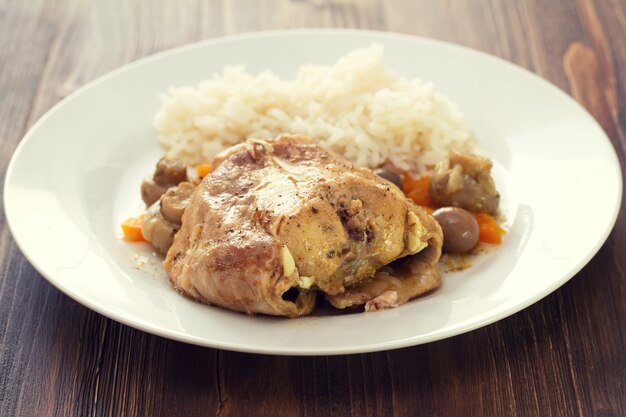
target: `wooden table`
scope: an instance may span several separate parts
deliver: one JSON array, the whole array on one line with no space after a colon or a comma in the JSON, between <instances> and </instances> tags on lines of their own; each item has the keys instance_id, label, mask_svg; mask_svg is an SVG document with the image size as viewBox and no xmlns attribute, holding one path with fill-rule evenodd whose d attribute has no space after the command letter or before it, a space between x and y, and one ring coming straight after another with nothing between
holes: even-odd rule
<instances>
[{"instance_id":1,"label":"wooden table","mask_svg":"<svg viewBox=\"0 0 626 417\"><path fill-rule=\"evenodd\" d=\"M167 340L126 327L88 310L57 291L38 274L18 250L0 213L0 416L144 415L149 416L331 416L504 416L626 416L626 206L621 210L617 225L596 257L565 286L528 309L490 326L451 339L394 351L337 357L275 357L214 350ZM626 141L626 9L625 0L362 0L258 0L162 1L0 0L0 162L2 178L13 150L27 130L47 109L84 83L137 58L189 42L239 32L302 27L342 27L376 29L422 35L462 44L508 59L544 77L572 95L594 115L611 138L624 168Z\"/></svg>"}]
</instances>

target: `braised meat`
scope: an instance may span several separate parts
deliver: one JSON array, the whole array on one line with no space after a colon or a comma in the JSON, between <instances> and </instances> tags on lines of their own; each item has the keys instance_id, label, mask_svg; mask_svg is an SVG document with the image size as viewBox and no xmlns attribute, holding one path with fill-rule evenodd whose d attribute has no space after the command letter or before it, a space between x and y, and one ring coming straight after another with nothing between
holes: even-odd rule
<instances>
[{"instance_id":1,"label":"braised meat","mask_svg":"<svg viewBox=\"0 0 626 417\"><path fill-rule=\"evenodd\" d=\"M430 183L430 194L436 206L455 206L474 212L484 212L495 214L499 205L500 196L497 191L491 174L492 162L487 159L468 154L464 154L452 151L448 159L437 164L435 171Z\"/></svg>"},{"instance_id":2,"label":"braised meat","mask_svg":"<svg viewBox=\"0 0 626 417\"><path fill-rule=\"evenodd\" d=\"M308 314L314 306L316 290L323 291L336 306L366 304L369 310L394 306L438 285L439 278L435 265L441 252L442 235L439 225L420 208L408 200L399 189L371 172L325 151L306 136L284 135L272 140L248 140L221 153L212 162L213 170L196 189L182 216L182 223L164 263L170 282L182 293L202 301L249 313L260 313L293 317ZM405 256L407 261L386 267L390 263ZM357 293L359 300L342 301Z\"/></svg>"},{"instance_id":3,"label":"braised meat","mask_svg":"<svg viewBox=\"0 0 626 417\"><path fill-rule=\"evenodd\" d=\"M326 295L326 299L335 307L340 309L365 304L365 311L374 311L391 307L396 307L405 303L409 300L439 287L441 280L436 264L441 254L442 242L443 238L438 223L423 211L417 210L412 212L419 214L418 221L424 229L426 234L424 238L431 243L416 255L404 257L392 263L377 270L372 278L347 288L344 292L336 295Z\"/></svg>"}]
</instances>

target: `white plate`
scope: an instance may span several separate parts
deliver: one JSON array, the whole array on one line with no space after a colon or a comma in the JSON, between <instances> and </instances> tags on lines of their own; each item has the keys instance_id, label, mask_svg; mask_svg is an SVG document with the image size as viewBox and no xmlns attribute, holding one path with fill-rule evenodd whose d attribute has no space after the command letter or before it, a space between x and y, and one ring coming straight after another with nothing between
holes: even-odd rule
<instances>
[{"instance_id":1,"label":"white plate","mask_svg":"<svg viewBox=\"0 0 626 417\"><path fill-rule=\"evenodd\" d=\"M314 30L252 34L213 40L172 50L128 65L84 87L51 109L25 136L14 155L7 172L4 197L7 219L17 244L39 272L64 293L97 312L138 329L177 340L224 349L277 354L331 354L363 352L397 348L437 340L481 327L514 313L549 294L578 272L600 248L615 222L622 194L621 174L616 155L606 135L590 115L564 93L542 79L510 63L476 51L428 39L374 32ZM329 64L352 49L377 42L386 46L385 61L402 76L429 79L464 110L482 145L494 159L497 186L502 192L508 232L501 248L464 272L445 275L441 289L399 308L376 313L292 319L248 316L195 303L177 294L166 281L164 273L145 246L120 242L118 230L122 219L140 212L139 184L161 154L150 125L159 105L158 95L170 86L193 85L229 64L246 64L251 72L269 69L286 78L294 75L298 66L306 63ZM146 266L138 267L137 251L150 259Z\"/></svg>"}]
</instances>

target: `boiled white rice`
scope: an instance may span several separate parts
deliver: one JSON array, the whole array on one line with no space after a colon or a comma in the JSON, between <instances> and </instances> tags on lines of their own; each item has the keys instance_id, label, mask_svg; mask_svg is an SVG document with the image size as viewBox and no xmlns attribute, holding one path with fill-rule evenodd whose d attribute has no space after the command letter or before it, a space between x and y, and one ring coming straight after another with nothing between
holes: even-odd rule
<instances>
[{"instance_id":1,"label":"boiled white rice","mask_svg":"<svg viewBox=\"0 0 626 417\"><path fill-rule=\"evenodd\" d=\"M301 67L295 80L282 80L270 72L263 72L255 76L248 74L243 66L231 66L195 87L171 88L162 98L162 105L154 121L159 141L165 148L169 157L180 158L191 164L205 163L222 150L249 137L268 138L283 133L300 133L310 135L325 148L336 152L360 165L374 168L388 161L400 168L424 172L432 165L445 157L449 149L470 150L472 134L467 122L455 104L436 90L431 83L400 77L383 63L383 46L375 45L368 48L356 50L339 59L334 66L305 65Z\"/></svg>"}]
</instances>

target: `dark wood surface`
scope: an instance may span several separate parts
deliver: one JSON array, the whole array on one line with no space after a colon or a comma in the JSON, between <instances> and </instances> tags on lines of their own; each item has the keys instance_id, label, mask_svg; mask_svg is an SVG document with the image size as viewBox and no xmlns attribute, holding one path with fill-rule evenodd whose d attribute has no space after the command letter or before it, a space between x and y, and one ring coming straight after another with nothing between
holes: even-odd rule
<instances>
[{"instance_id":1,"label":"dark wood surface","mask_svg":"<svg viewBox=\"0 0 626 417\"><path fill-rule=\"evenodd\" d=\"M278 357L218 351L167 340L126 327L88 310L51 287L18 251L0 211L0 416L265 416L478 416L626 416L626 207L622 207L616 226L597 256L566 285L526 310L490 326L446 340L394 351L335 357ZM624 170L626 143L626 2L622 0L281 0L131 1L32 0L22 1L0 0L0 171L2 178L12 153L27 129L49 108L79 86L129 61L185 43L238 32L301 27L344 27L383 30L422 35L466 45L508 59L544 77L572 95L594 115L611 138Z\"/></svg>"}]
</instances>

